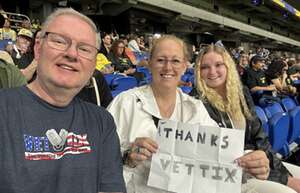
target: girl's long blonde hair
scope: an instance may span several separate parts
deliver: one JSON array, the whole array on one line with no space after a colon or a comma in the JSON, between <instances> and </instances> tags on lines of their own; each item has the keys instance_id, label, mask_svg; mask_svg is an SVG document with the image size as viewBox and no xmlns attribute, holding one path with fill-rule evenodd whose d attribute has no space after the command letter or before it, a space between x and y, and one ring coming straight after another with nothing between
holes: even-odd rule
<instances>
[{"instance_id":1,"label":"girl's long blonde hair","mask_svg":"<svg viewBox=\"0 0 300 193\"><path fill-rule=\"evenodd\" d=\"M243 87L241 83L239 75L236 68L236 65L231 57L225 48L213 44L208 46L203 50L200 53L196 62L195 72L196 80L197 92L201 93L201 97L203 100L207 100L214 106L219 110L225 112L229 114L234 123L243 121L247 118L251 119L252 117L244 96ZM217 53L222 56L225 65L227 69L226 86L226 96L222 96L216 92L213 88L208 87L201 76L201 72L200 74L202 60L204 55L211 52Z\"/></svg>"}]
</instances>

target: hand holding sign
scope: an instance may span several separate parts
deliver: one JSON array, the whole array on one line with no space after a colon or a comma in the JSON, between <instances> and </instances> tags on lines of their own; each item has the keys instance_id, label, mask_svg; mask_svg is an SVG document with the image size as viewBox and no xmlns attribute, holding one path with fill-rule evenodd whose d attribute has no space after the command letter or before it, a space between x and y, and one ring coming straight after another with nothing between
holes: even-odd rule
<instances>
[{"instance_id":1,"label":"hand holding sign","mask_svg":"<svg viewBox=\"0 0 300 193\"><path fill-rule=\"evenodd\" d=\"M246 172L252 175L256 178L258 179L265 180L268 178L270 170L269 165L269 160L264 152L260 150L256 150L246 154L238 159L237 160L238 164L242 167L243 167Z\"/></svg>"},{"instance_id":2,"label":"hand holding sign","mask_svg":"<svg viewBox=\"0 0 300 193\"><path fill-rule=\"evenodd\" d=\"M156 138L159 147L156 154L152 155L151 167L147 185L167 191L182 193L216 193L220 192L225 193L241 193L242 168L235 163L236 158L242 156L244 151L244 130L230 129L208 126L203 126L199 124L189 124L168 120L170 121L160 121ZM252 159L245 157L241 157L249 167L254 163L245 160ZM255 158L257 157L262 158L261 154L255 154ZM252 174L257 171L251 170Z\"/></svg>"},{"instance_id":3,"label":"hand holding sign","mask_svg":"<svg viewBox=\"0 0 300 193\"><path fill-rule=\"evenodd\" d=\"M146 160L151 158L153 153L156 153L158 146L156 142L150 138L144 137L140 137L142 138L136 138L132 145L131 153L129 154L128 161L132 164L136 166L140 164L142 162Z\"/></svg>"}]
</instances>

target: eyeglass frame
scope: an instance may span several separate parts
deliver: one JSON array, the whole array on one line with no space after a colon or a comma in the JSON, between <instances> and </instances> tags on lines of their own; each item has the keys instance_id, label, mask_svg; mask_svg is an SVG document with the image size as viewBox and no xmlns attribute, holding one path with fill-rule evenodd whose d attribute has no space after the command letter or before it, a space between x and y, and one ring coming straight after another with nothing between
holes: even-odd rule
<instances>
[{"instance_id":1,"label":"eyeglass frame","mask_svg":"<svg viewBox=\"0 0 300 193\"><path fill-rule=\"evenodd\" d=\"M46 39L46 41L49 46L50 47L57 50L62 51L67 51L72 45L73 40L71 38L61 34L54 32L52 32L46 31L42 38ZM83 42L77 42L76 45L76 49L78 56L79 56L86 59L91 60L94 58L96 58L97 54L99 51L99 49L94 46L91 45ZM64 40L66 41L67 45L65 49L61 49L50 44L50 46L49 43L49 34L52 35L50 34L56 35L60 37ZM90 58L85 56L85 55L80 54L79 47L81 46L87 46L91 48L95 49L95 52L96 51L94 56Z\"/></svg>"},{"instance_id":2,"label":"eyeglass frame","mask_svg":"<svg viewBox=\"0 0 300 193\"><path fill-rule=\"evenodd\" d=\"M180 68L180 65L186 62L186 60L184 59L176 59L178 58L168 59L163 57L159 57L157 58L153 58L155 63L159 66L162 67L165 65L167 65L169 62L173 67L177 68ZM176 60L178 60L178 62L176 65Z\"/></svg>"}]
</instances>

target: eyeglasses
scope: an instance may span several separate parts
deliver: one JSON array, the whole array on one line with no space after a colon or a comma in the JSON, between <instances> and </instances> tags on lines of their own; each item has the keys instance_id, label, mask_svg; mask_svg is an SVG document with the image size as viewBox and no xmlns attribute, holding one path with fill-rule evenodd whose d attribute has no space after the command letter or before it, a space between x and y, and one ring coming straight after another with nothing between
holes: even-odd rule
<instances>
[{"instance_id":1,"label":"eyeglasses","mask_svg":"<svg viewBox=\"0 0 300 193\"><path fill-rule=\"evenodd\" d=\"M49 46L50 47L57 50L64 51L68 50L71 47L72 43L72 39L63 35L57 33L51 32L46 32L44 38L46 39ZM83 42L78 42L76 46L76 49L79 56L86 59L91 60L93 60L96 56L98 52L98 49L95 47L91 45L87 44Z\"/></svg>"},{"instance_id":2,"label":"eyeglasses","mask_svg":"<svg viewBox=\"0 0 300 193\"><path fill-rule=\"evenodd\" d=\"M157 65L162 66L163 66L169 63L174 67L176 68L177 66L177 68L181 66L180 65L185 61L178 59L173 59L169 60L165 58L158 58L153 61L155 61Z\"/></svg>"}]
</instances>

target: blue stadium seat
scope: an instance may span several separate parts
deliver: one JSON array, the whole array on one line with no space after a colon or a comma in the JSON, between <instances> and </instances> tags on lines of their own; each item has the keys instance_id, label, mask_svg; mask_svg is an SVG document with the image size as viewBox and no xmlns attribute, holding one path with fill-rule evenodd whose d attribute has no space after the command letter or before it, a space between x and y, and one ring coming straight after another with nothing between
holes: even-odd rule
<instances>
[{"instance_id":1,"label":"blue stadium seat","mask_svg":"<svg viewBox=\"0 0 300 193\"><path fill-rule=\"evenodd\" d=\"M117 73L113 73L111 74L104 74L104 77L108 85L111 87L113 79L117 78L118 77L123 77L125 76Z\"/></svg>"},{"instance_id":2,"label":"blue stadium seat","mask_svg":"<svg viewBox=\"0 0 300 193\"><path fill-rule=\"evenodd\" d=\"M189 82L190 80L190 76L192 75L188 74L184 74L181 76L181 80L185 82Z\"/></svg>"},{"instance_id":3,"label":"blue stadium seat","mask_svg":"<svg viewBox=\"0 0 300 193\"><path fill-rule=\"evenodd\" d=\"M184 73L187 74L194 75L194 68L187 68L186 72Z\"/></svg>"},{"instance_id":4,"label":"blue stadium seat","mask_svg":"<svg viewBox=\"0 0 300 193\"><path fill-rule=\"evenodd\" d=\"M187 86L182 86L180 87L181 89L184 93L189 94L192 90L194 88Z\"/></svg>"},{"instance_id":5,"label":"blue stadium seat","mask_svg":"<svg viewBox=\"0 0 300 193\"><path fill-rule=\"evenodd\" d=\"M195 84L195 76L193 75L191 76L190 77L189 81L192 82L193 87Z\"/></svg>"},{"instance_id":6,"label":"blue stadium seat","mask_svg":"<svg viewBox=\"0 0 300 193\"><path fill-rule=\"evenodd\" d=\"M146 67L136 67L136 71L139 72L145 73L144 74L144 80L143 84L147 83L145 84L147 84L151 82L152 80L152 76L148 68Z\"/></svg>"},{"instance_id":7,"label":"blue stadium seat","mask_svg":"<svg viewBox=\"0 0 300 193\"><path fill-rule=\"evenodd\" d=\"M270 119L269 120L269 127L270 125L269 134L269 139L272 146L272 149L276 152L280 152L283 156L287 156L289 154L289 150L287 141L289 128L289 116L285 113L277 113Z\"/></svg>"},{"instance_id":8,"label":"blue stadium seat","mask_svg":"<svg viewBox=\"0 0 300 193\"><path fill-rule=\"evenodd\" d=\"M290 126L288 138L288 141L290 144L296 141L300 136L300 107L295 107L294 109L290 110L289 114L290 118Z\"/></svg>"},{"instance_id":9,"label":"blue stadium seat","mask_svg":"<svg viewBox=\"0 0 300 193\"><path fill-rule=\"evenodd\" d=\"M267 136L269 136L269 127L268 120L267 116L266 116L264 111L261 107L257 106L255 106L256 113L262 124L263 129Z\"/></svg>"},{"instance_id":10,"label":"blue stadium seat","mask_svg":"<svg viewBox=\"0 0 300 193\"><path fill-rule=\"evenodd\" d=\"M295 96L293 97L296 104L298 107L300 105L298 100L298 96Z\"/></svg>"},{"instance_id":11,"label":"blue stadium seat","mask_svg":"<svg viewBox=\"0 0 300 193\"><path fill-rule=\"evenodd\" d=\"M284 97L286 98L281 99L281 103L285 111L288 112L293 109L296 108L297 105L294 100L288 97Z\"/></svg>"},{"instance_id":12,"label":"blue stadium seat","mask_svg":"<svg viewBox=\"0 0 300 193\"><path fill-rule=\"evenodd\" d=\"M136 78L132 77L118 77L112 80L112 84L113 90L111 91L113 96L114 97L118 95L120 93L129 89L136 87L138 84Z\"/></svg>"},{"instance_id":13,"label":"blue stadium seat","mask_svg":"<svg viewBox=\"0 0 300 193\"><path fill-rule=\"evenodd\" d=\"M15 43L10 40L0 40L0 50L5 50L6 46L10 43L12 44Z\"/></svg>"},{"instance_id":14,"label":"blue stadium seat","mask_svg":"<svg viewBox=\"0 0 300 193\"><path fill-rule=\"evenodd\" d=\"M288 97L286 97L281 100L283 108L285 109L285 111L289 113L290 119L290 125L288 139L289 144L290 144L296 141L300 136L300 107L296 105L295 101L292 99Z\"/></svg>"},{"instance_id":15,"label":"blue stadium seat","mask_svg":"<svg viewBox=\"0 0 300 193\"><path fill-rule=\"evenodd\" d=\"M271 117L278 113L283 113L284 111L279 103L274 103L265 107L264 108L265 113L268 119L269 119L273 118Z\"/></svg>"}]
</instances>

